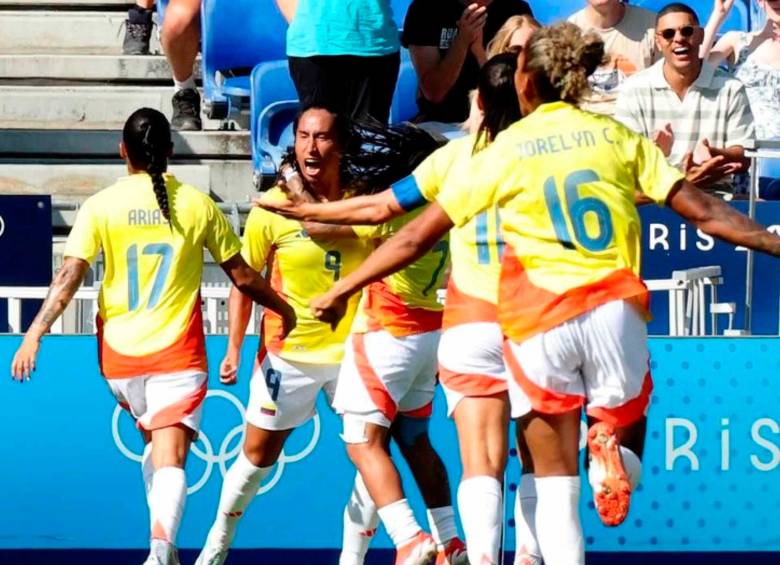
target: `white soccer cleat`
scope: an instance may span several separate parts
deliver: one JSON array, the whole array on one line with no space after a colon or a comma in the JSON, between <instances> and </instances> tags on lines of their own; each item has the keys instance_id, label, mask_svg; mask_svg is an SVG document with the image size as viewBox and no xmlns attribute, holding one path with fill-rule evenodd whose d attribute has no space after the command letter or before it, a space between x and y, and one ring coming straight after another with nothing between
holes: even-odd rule
<instances>
[{"instance_id":1,"label":"white soccer cleat","mask_svg":"<svg viewBox=\"0 0 780 565\"><path fill-rule=\"evenodd\" d=\"M180 565L178 554L174 545L166 541L158 539L152 539L150 546L150 553L143 565Z\"/></svg>"},{"instance_id":2,"label":"white soccer cleat","mask_svg":"<svg viewBox=\"0 0 780 565\"><path fill-rule=\"evenodd\" d=\"M195 565L223 565L226 561L229 550L215 547L211 547L207 545L201 552L196 560Z\"/></svg>"}]
</instances>

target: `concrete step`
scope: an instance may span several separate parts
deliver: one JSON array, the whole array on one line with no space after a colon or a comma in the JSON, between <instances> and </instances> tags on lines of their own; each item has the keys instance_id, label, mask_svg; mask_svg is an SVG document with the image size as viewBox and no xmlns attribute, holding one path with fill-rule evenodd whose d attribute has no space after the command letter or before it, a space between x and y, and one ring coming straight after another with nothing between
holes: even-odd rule
<instances>
[{"instance_id":1,"label":"concrete step","mask_svg":"<svg viewBox=\"0 0 780 565\"><path fill-rule=\"evenodd\" d=\"M170 117L172 113L171 98L174 92L172 87L78 86L16 86L0 85L0 128L117 129L121 129L126 119L132 112L141 107L151 107L161 111Z\"/></svg>"},{"instance_id":2,"label":"concrete step","mask_svg":"<svg viewBox=\"0 0 780 565\"><path fill-rule=\"evenodd\" d=\"M0 54L35 54L50 53L73 54L120 54L123 36L122 24L126 18L126 12L46 11L31 11L12 10L0 12ZM161 53L157 34L153 32L150 47L152 53Z\"/></svg>"},{"instance_id":3,"label":"concrete step","mask_svg":"<svg viewBox=\"0 0 780 565\"><path fill-rule=\"evenodd\" d=\"M55 162L59 160L82 161L99 161L118 158L118 144L121 138L121 131L115 130L77 130L39 129L11 129L3 131L0 135L0 163L16 163L33 161L39 163ZM174 156L175 160L198 161L209 159L247 160L251 159L251 145L249 131L204 131L202 132L173 132Z\"/></svg>"},{"instance_id":4,"label":"concrete step","mask_svg":"<svg viewBox=\"0 0 780 565\"><path fill-rule=\"evenodd\" d=\"M114 183L117 178L127 175L126 166L120 162L101 164L82 164L49 162L45 164L35 163L0 164L0 194L50 194L61 202L71 202L80 203L89 196ZM251 162L243 160L202 160L196 163L172 162L170 170L177 178L213 195L216 199L224 201L247 201L255 192L252 182Z\"/></svg>"},{"instance_id":5,"label":"concrete step","mask_svg":"<svg viewBox=\"0 0 780 565\"><path fill-rule=\"evenodd\" d=\"M126 119L132 112L141 107L150 107L160 111L170 118L172 114L171 98L174 92L173 87L148 86L83 85L53 86L8 85L0 83L0 129L121 129ZM230 125L239 129L249 129L249 108L247 107ZM203 127L207 130L222 129L223 123L217 120L208 120L203 117Z\"/></svg>"},{"instance_id":6,"label":"concrete step","mask_svg":"<svg viewBox=\"0 0 780 565\"><path fill-rule=\"evenodd\" d=\"M171 70L164 56L159 55L153 56L46 54L0 54L0 79L3 84L15 84L39 79L76 82L103 82L171 84ZM195 63L195 78L200 79L200 58Z\"/></svg>"}]
</instances>

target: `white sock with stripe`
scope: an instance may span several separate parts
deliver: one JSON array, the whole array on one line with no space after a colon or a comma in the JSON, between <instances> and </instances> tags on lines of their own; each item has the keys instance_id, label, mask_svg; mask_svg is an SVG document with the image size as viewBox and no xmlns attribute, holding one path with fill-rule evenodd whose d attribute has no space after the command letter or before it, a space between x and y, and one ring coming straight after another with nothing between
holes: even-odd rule
<instances>
[{"instance_id":1,"label":"white sock with stripe","mask_svg":"<svg viewBox=\"0 0 780 565\"><path fill-rule=\"evenodd\" d=\"M187 496L187 488L185 472L182 468L168 466L160 468L154 472L151 491L149 496L152 527L151 532L151 538L166 541L174 545Z\"/></svg>"},{"instance_id":2,"label":"white sock with stripe","mask_svg":"<svg viewBox=\"0 0 780 565\"><path fill-rule=\"evenodd\" d=\"M366 554L379 522L379 517L376 506L367 490L361 475L357 473L355 479L351 495L343 514L343 531L342 548L338 565L363 565Z\"/></svg>"},{"instance_id":3,"label":"white sock with stripe","mask_svg":"<svg viewBox=\"0 0 780 565\"><path fill-rule=\"evenodd\" d=\"M541 552L537 540L535 520L537 501L535 478L533 474L526 473L521 476L520 484L516 494L514 512L516 543L516 549L514 565L532 565L541 564Z\"/></svg>"},{"instance_id":4,"label":"white sock with stripe","mask_svg":"<svg viewBox=\"0 0 780 565\"><path fill-rule=\"evenodd\" d=\"M437 545L440 549L458 535L456 525L454 508L451 506L427 509L427 517L432 536Z\"/></svg>"},{"instance_id":5,"label":"white sock with stripe","mask_svg":"<svg viewBox=\"0 0 780 565\"><path fill-rule=\"evenodd\" d=\"M469 562L478 564L487 563L494 564L498 563L501 542L503 499L502 484L492 476L476 476L461 481L458 490L458 505L466 540L465 540Z\"/></svg>"},{"instance_id":6,"label":"white sock with stripe","mask_svg":"<svg viewBox=\"0 0 780 565\"><path fill-rule=\"evenodd\" d=\"M270 472L273 467L257 467L249 461L242 449L233 464L225 475L219 501L216 517L207 537L207 546L225 549L230 547L236 532L237 525L245 510L257 494L262 481Z\"/></svg>"},{"instance_id":7,"label":"white sock with stripe","mask_svg":"<svg viewBox=\"0 0 780 565\"><path fill-rule=\"evenodd\" d=\"M578 507L581 487L579 476L555 476L536 478L537 503L536 514L536 528L538 540L545 565L584 565L584 542Z\"/></svg>"},{"instance_id":8,"label":"white sock with stripe","mask_svg":"<svg viewBox=\"0 0 780 565\"><path fill-rule=\"evenodd\" d=\"M396 548L400 548L412 541L422 530L415 518L411 508L408 503L407 499L402 499L378 509L379 515L389 536L393 542Z\"/></svg>"}]
</instances>

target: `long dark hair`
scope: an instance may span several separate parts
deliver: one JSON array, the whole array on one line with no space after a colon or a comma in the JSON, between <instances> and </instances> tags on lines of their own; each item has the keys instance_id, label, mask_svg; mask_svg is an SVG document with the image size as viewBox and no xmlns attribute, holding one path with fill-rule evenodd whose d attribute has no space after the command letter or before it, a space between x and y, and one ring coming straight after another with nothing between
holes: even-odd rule
<instances>
[{"instance_id":1,"label":"long dark hair","mask_svg":"<svg viewBox=\"0 0 780 565\"><path fill-rule=\"evenodd\" d=\"M484 116L476 134L475 151L492 142L499 133L522 117L519 103L514 83L514 77L517 66L517 53L505 52L496 55L489 59L481 68L478 84L478 91L482 103Z\"/></svg>"},{"instance_id":2,"label":"long dark hair","mask_svg":"<svg viewBox=\"0 0 780 565\"><path fill-rule=\"evenodd\" d=\"M128 158L135 169L144 170L151 176L155 197L163 216L167 221L171 222L171 214L165 180L162 174L167 171L168 160L172 147L170 124L165 116L159 111L149 108L141 108L133 113L126 122L123 129L123 141Z\"/></svg>"},{"instance_id":3,"label":"long dark hair","mask_svg":"<svg viewBox=\"0 0 780 565\"><path fill-rule=\"evenodd\" d=\"M316 108L325 110L334 115L335 136L341 154L340 169L341 189L353 195L374 193L386 189L394 182L410 174L425 158L442 145L443 141L435 138L427 132L410 123L403 123L390 126L385 125L369 117L355 120L326 108L311 106L301 110L293 123L293 131L297 133L297 125L304 112ZM293 146L288 148L281 162L294 165L296 160Z\"/></svg>"}]
</instances>

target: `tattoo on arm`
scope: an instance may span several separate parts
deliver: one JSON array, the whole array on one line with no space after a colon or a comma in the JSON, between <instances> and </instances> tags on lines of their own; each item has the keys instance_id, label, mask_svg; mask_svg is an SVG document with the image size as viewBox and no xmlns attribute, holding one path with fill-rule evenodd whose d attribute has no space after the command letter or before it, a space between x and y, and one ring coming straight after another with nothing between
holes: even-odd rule
<instances>
[{"instance_id":1,"label":"tattoo on arm","mask_svg":"<svg viewBox=\"0 0 780 565\"><path fill-rule=\"evenodd\" d=\"M46 298L33 324L39 326L43 333L48 331L70 302L78 289L89 267L86 261L68 258L55 275Z\"/></svg>"}]
</instances>

